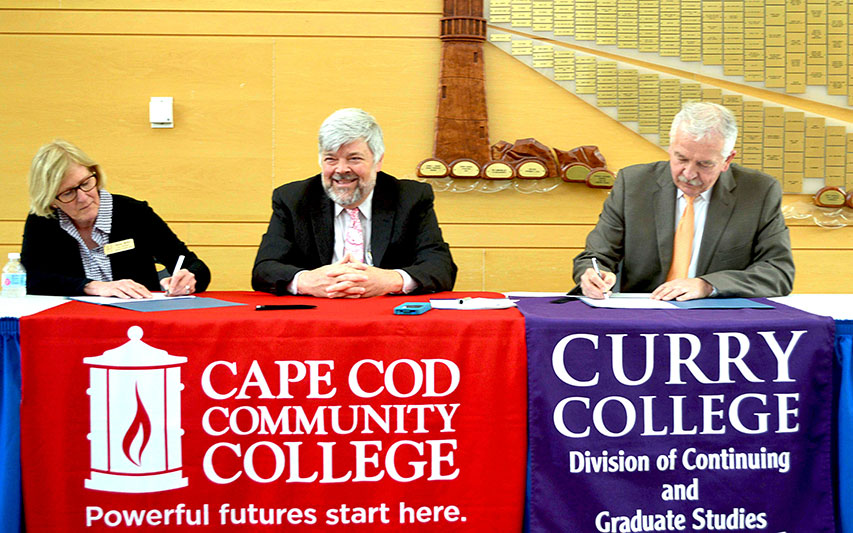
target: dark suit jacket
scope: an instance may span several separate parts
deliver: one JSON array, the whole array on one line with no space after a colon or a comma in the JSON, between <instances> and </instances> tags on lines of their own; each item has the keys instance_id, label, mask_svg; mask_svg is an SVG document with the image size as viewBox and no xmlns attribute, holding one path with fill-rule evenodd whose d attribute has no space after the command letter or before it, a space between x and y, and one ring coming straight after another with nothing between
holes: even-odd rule
<instances>
[{"instance_id":1,"label":"dark suit jacket","mask_svg":"<svg viewBox=\"0 0 853 533\"><path fill-rule=\"evenodd\" d=\"M112 224L109 242L116 242L132 238L136 248L109 255L114 280L132 279L152 291L162 291L154 262L158 262L172 270L180 254L185 255L184 268L193 272L196 278L196 292L204 291L209 284L211 276L208 267L172 232L164 221L144 202L128 197L114 194ZM84 295L84 286L92 280L86 277L77 241L60 227L58 218L49 218L30 214L26 220L22 248L22 262L27 271L27 290L29 294L72 296Z\"/></svg>"},{"instance_id":2,"label":"dark suit jacket","mask_svg":"<svg viewBox=\"0 0 853 533\"><path fill-rule=\"evenodd\" d=\"M795 272L791 251L789 234L781 210L781 188L775 179L763 173L732 164L727 171L721 173L712 191L697 266L697 275L715 287L720 297L766 297L790 294ZM616 273L621 260L621 291L626 292L650 292L664 282L672 259L676 202L676 191L668 161L629 166L619 172L614 187L605 202L597 225L587 237L585 250L574 259L574 279L578 283L583 272L591 266L591 258L596 257L604 268Z\"/></svg>"},{"instance_id":3,"label":"dark suit jacket","mask_svg":"<svg viewBox=\"0 0 853 533\"><path fill-rule=\"evenodd\" d=\"M443 239L433 207L434 195L429 185L411 180L399 180L383 172L378 172L372 203L371 249L374 266L385 269L403 269L419 284L418 292L437 292L453 289L457 268L452 259L449 247ZM287 285L298 271L314 269L331 263L334 249L333 203L323 189L320 174L305 180L284 184L273 192L273 211L268 229L262 239L256 258L252 275L252 287L256 290L287 295Z\"/></svg>"}]
</instances>

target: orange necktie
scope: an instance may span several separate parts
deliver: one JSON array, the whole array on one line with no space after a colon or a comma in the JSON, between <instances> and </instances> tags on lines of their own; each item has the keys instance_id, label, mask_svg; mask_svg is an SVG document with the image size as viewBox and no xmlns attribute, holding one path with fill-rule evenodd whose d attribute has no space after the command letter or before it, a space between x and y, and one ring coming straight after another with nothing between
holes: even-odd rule
<instances>
[{"instance_id":1,"label":"orange necktie","mask_svg":"<svg viewBox=\"0 0 853 533\"><path fill-rule=\"evenodd\" d=\"M694 213L693 204L695 197L685 196L687 203L674 236L673 253L672 263L666 278L667 281L687 277L689 266L691 261L694 232Z\"/></svg>"}]
</instances>

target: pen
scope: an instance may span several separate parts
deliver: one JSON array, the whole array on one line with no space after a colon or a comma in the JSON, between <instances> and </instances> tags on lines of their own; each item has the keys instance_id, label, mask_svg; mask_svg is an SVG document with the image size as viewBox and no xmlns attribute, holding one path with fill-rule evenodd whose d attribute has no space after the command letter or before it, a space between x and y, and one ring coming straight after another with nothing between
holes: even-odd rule
<instances>
[{"instance_id":1,"label":"pen","mask_svg":"<svg viewBox=\"0 0 853 533\"><path fill-rule=\"evenodd\" d=\"M597 275L602 279L604 278L598 264L597 260L594 256L592 259L592 265Z\"/></svg>"},{"instance_id":2,"label":"pen","mask_svg":"<svg viewBox=\"0 0 853 533\"><path fill-rule=\"evenodd\" d=\"M309 309L313 309L317 307L316 305L306 304L266 304L264 305L256 305L255 309L259 311L268 310L288 310Z\"/></svg>"},{"instance_id":3,"label":"pen","mask_svg":"<svg viewBox=\"0 0 853 533\"><path fill-rule=\"evenodd\" d=\"M175 266L171 274L172 278L174 278L174 277L181 268L185 257L182 253L178 258ZM169 295L170 292L167 288L166 294Z\"/></svg>"}]
</instances>

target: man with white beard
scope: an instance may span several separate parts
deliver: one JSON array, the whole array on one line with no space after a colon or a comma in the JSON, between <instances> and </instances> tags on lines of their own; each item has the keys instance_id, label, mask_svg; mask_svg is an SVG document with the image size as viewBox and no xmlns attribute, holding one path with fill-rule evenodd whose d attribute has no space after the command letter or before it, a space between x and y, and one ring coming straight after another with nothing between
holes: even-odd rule
<instances>
[{"instance_id":1,"label":"man with white beard","mask_svg":"<svg viewBox=\"0 0 853 533\"><path fill-rule=\"evenodd\" d=\"M711 103L687 103L674 119L670 131L669 161L629 166L619 172L613 189L605 202L597 224L587 237L585 248L574 260L573 278L578 285L574 290L592 298L602 298L613 289L619 272L621 292L649 292L654 299L681 301L712 296L727 297L767 297L790 294L795 272L791 250L789 232L781 212L781 189L778 181L770 176L732 163L737 132L736 119L726 107Z\"/></svg>"},{"instance_id":2,"label":"man with white beard","mask_svg":"<svg viewBox=\"0 0 853 533\"><path fill-rule=\"evenodd\" d=\"M382 131L372 116L359 109L349 108L336 111L322 123L319 133L319 158L321 173L310 178L280 186L273 192L273 211L268 229L262 239L252 272L252 288L276 294L295 294L334 298L364 298L392 293L437 292L453 289L457 270L438 224L433 205L434 195L430 185L410 180L399 180L381 171L384 154Z\"/></svg>"}]
</instances>

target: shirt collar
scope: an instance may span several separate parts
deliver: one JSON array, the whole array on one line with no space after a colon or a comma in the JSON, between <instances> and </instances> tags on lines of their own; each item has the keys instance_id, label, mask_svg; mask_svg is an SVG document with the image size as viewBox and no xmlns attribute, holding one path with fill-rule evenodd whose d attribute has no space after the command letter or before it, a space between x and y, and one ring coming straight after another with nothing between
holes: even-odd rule
<instances>
[{"instance_id":1,"label":"shirt collar","mask_svg":"<svg viewBox=\"0 0 853 533\"><path fill-rule=\"evenodd\" d=\"M102 188L99 192L99 210L94 224L94 228L106 234L110 234L113 209L113 204L112 195ZM74 225L72 220L62 209L56 209L61 228L66 229Z\"/></svg>"},{"instance_id":2,"label":"shirt collar","mask_svg":"<svg viewBox=\"0 0 853 533\"><path fill-rule=\"evenodd\" d=\"M697 195L709 204L713 189L716 183L710 187L705 191ZM676 188L676 200L679 200L685 196L683 192L680 189Z\"/></svg>"},{"instance_id":3,"label":"shirt collar","mask_svg":"<svg viewBox=\"0 0 853 533\"><path fill-rule=\"evenodd\" d=\"M107 191L102 189L99 192L100 199L98 215L95 222L95 228L107 234L111 232L111 226L113 210L113 204L112 195Z\"/></svg>"}]
</instances>

